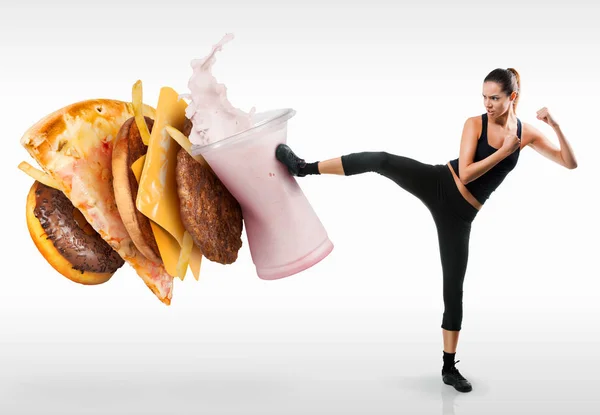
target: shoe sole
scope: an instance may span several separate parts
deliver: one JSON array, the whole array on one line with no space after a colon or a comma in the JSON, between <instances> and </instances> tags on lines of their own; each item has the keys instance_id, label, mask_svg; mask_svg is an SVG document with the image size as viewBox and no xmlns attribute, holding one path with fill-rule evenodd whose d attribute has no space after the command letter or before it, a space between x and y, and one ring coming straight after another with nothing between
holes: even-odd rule
<instances>
[{"instance_id":1,"label":"shoe sole","mask_svg":"<svg viewBox=\"0 0 600 415\"><path fill-rule=\"evenodd\" d=\"M447 381L444 379L443 378L443 382L447 385L454 387L454 389L460 392L465 393L472 391L472 388L471 388L467 390L461 390L455 387L452 383Z\"/></svg>"},{"instance_id":2,"label":"shoe sole","mask_svg":"<svg viewBox=\"0 0 600 415\"><path fill-rule=\"evenodd\" d=\"M299 172L294 169L287 164L288 158L287 156L291 155L296 158L298 158L288 145L284 144L281 144L277 146L275 154L277 160L286 166L289 173L293 176L299 176Z\"/></svg>"}]
</instances>

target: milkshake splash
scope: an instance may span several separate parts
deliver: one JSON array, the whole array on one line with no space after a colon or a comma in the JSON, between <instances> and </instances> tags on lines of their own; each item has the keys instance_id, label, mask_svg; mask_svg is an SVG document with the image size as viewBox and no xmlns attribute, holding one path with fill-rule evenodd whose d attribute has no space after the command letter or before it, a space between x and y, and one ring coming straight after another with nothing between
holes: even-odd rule
<instances>
[{"instance_id":1,"label":"milkshake splash","mask_svg":"<svg viewBox=\"0 0 600 415\"><path fill-rule=\"evenodd\" d=\"M193 72L188 82L189 94L181 94L179 98L185 98L191 101L186 109L186 117L192 121L193 127L189 137L193 150L218 141L248 129L253 125L254 107L247 113L233 106L227 98L227 89L224 84L219 84L212 73L212 68L216 60L216 52L221 51L224 45L234 38L233 34L226 34L219 43L213 46L211 53L204 58L192 60L191 65Z\"/></svg>"}]
</instances>

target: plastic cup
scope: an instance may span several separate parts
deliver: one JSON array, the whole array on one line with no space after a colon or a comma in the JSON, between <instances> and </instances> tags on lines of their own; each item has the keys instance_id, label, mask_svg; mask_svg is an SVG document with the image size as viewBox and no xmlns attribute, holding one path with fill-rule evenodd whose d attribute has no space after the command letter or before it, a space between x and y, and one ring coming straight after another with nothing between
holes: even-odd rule
<instances>
[{"instance_id":1,"label":"plastic cup","mask_svg":"<svg viewBox=\"0 0 600 415\"><path fill-rule=\"evenodd\" d=\"M275 158L276 146L287 141L287 121L297 113L292 109L281 109L254 114L254 125L249 129L208 145L192 147L192 155L202 155L219 179L240 204L251 256L258 275L261 279L272 280L289 276L308 269L322 260L332 252L333 246L323 225L293 176L288 172L287 167Z\"/></svg>"}]
</instances>

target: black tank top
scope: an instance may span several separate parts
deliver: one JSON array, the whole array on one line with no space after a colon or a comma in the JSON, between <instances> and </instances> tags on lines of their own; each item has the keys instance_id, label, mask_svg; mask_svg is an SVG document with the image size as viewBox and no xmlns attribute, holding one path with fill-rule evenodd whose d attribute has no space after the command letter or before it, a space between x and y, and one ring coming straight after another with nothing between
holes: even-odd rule
<instances>
[{"instance_id":1,"label":"black tank top","mask_svg":"<svg viewBox=\"0 0 600 415\"><path fill-rule=\"evenodd\" d=\"M485 203L492 193L502 182L510 171L516 166L520 152L520 148L501 161L491 169L478 178L467 184L466 187L481 204ZM498 150L490 145L487 137L488 115L484 113L482 116L482 132L477 144L474 160L476 162L486 158ZM450 162L456 174L459 175L458 157ZM522 127L521 122L517 117L517 136L521 139Z\"/></svg>"}]
</instances>

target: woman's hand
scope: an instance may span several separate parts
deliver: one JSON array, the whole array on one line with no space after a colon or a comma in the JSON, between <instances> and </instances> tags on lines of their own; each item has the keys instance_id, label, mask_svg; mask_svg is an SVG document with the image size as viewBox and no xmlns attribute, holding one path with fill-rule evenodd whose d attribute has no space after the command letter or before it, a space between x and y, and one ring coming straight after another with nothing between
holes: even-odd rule
<instances>
[{"instance_id":1,"label":"woman's hand","mask_svg":"<svg viewBox=\"0 0 600 415\"><path fill-rule=\"evenodd\" d=\"M521 139L515 134L510 134L505 137L501 150L505 153L506 158L507 157L519 148L521 144Z\"/></svg>"},{"instance_id":2,"label":"woman's hand","mask_svg":"<svg viewBox=\"0 0 600 415\"><path fill-rule=\"evenodd\" d=\"M537 111L537 118L542 121L543 121L553 128L557 127L559 125L558 124L550 114L547 108L543 106L543 108Z\"/></svg>"}]
</instances>

